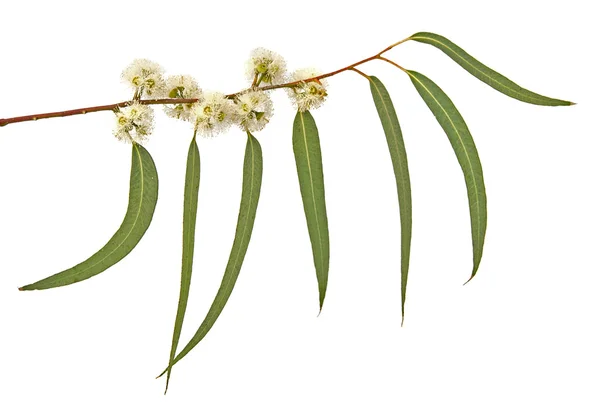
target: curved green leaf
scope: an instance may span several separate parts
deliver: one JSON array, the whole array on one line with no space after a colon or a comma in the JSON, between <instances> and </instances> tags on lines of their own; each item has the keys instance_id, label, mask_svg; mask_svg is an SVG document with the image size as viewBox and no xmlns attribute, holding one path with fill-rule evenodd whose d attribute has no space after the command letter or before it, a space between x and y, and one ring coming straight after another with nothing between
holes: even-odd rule
<instances>
[{"instance_id":1,"label":"curved green leaf","mask_svg":"<svg viewBox=\"0 0 600 415\"><path fill-rule=\"evenodd\" d=\"M444 130L450 141L463 172L465 178L469 202L470 210L473 251L473 270L469 280L475 276L482 257L487 221L486 203L486 195L482 169L475 143L464 120L450 99L435 83L425 76L415 71L406 71L417 90Z\"/></svg>"},{"instance_id":2,"label":"curved green leaf","mask_svg":"<svg viewBox=\"0 0 600 415\"><path fill-rule=\"evenodd\" d=\"M145 148L135 142L132 147L132 163L130 181L129 202L126 214L121 226L105 246L85 261L73 267L29 285L19 288L19 290L35 290L52 288L71 284L82 281L100 273L118 262L130 253L140 240L151 223L158 196L158 178L156 168L152 158Z\"/></svg>"},{"instance_id":3,"label":"curved green leaf","mask_svg":"<svg viewBox=\"0 0 600 415\"><path fill-rule=\"evenodd\" d=\"M478 61L455 44L445 37L432 33L424 32L420 32L411 36L409 39L432 45L442 51L475 77L502 93L506 95L521 101L537 105L550 106L564 106L573 105L572 102L546 97L523 88L497 72Z\"/></svg>"},{"instance_id":4,"label":"curved green leaf","mask_svg":"<svg viewBox=\"0 0 600 415\"><path fill-rule=\"evenodd\" d=\"M391 99L387 90L380 80L374 76L369 76L370 86L374 102L382 124L387 141L391 158L396 181L401 223L401 282L402 322L404 318L404 311L409 265L411 241L412 215L411 186L406 153L402 134L398 119Z\"/></svg>"},{"instance_id":5,"label":"curved green leaf","mask_svg":"<svg viewBox=\"0 0 600 415\"><path fill-rule=\"evenodd\" d=\"M313 253L313 258L318 282L320 309L322 309L326 293L328 277L329 261L329 237L324 188L324 183L319 135L315 121L308 111L303 112L298 111L294 121L293 130L293 146L302 199Z\"/></svg>"},{"instance_id":6,"label":"curved green leaf","mask_svg":"<svg viewBox=\"0 0 600 415\"><path fill-rule=\"evenodd\" d=\"M169 361L169 369L167 375L165 394L168 387L171 373L171 369L180 337L189 295L191 280L193 261L196 220L200 179L200 157L196 139L196 132L190 144L188 153L185 179L184 196L183 233L182 266L180 292Z\"/></svg>"},{"instance_id":7,"label":"curved green leaf","mask_svg":"<svg viewBox=\"0 0 600 415\"><path fill-rule=\"evenodd\" d=\"M221 284L214 300L204 320L192 338L184 348L174 359L167 369L162 372L161 376L190 352L206 335L212 327L221 313L231 294L239 274L250 240L255 218L260 192L262 177L262 153L259 141L248 132L248 139L245 153L241 202L235 236L227 266Z\"/></svg>"}]
</instances>

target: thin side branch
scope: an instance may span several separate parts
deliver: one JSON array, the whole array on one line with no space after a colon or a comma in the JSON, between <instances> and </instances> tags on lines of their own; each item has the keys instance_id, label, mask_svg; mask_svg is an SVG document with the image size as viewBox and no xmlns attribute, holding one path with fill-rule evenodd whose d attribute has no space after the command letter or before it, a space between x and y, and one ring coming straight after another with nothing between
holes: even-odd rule
<instances>
[{"instance_id":1,"label":"thin side branch","mask_svg":"<svg viewBox=\"0 0 600 415\"><path fill-rule=\"evenodd\" d=\"M371 80L370 76L367 75L363 72L355 68L351 68L351 70L359 74L368 80L371 81Z\"/></svg>"},{"instance_id":2,"label":"thin side branch","mask_svg":"<svg viewBox=\"0 0 600 415\"><path fill-rule=\"evenodd\" d=\"M389 63L398 68L404 72L407 73L407 70L395 62L384 57L379 56L378 59L382 60Z\"/></svg>"}]
</instances>

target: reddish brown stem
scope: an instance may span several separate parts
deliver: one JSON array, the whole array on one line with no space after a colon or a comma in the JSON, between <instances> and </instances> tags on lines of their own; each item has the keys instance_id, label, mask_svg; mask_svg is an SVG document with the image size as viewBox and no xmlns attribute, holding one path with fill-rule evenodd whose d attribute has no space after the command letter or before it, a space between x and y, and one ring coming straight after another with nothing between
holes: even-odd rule
<instances>
[{"instance_id":1,"label":"reddish brown stem","mask_svg":"<svg viewBox=\"0 0 600 415\"><path fill-rule=\"evenodd\" d=\"M114 104L105 105L55 112L30 115L4 119L0 119L0 127L10 124L28 121L35 121L41 119L60 117L85 114L95 112L113 110L131 105L135 101L125 101ZM197 99L154 99L140 100L139 102L146 105L167 104L190 103L197 102Z\"/></svg>"},{"instance_id":2,"label":"reddish brown stem","mask_svg":"<svg viewBox=\"0 0 600 415\"><path fill-rule=\"evenodd\" d=\"M113 110L131 105L135 101L125 101L114 104L104 105L56 112L37 114L8 118L0 119L0 127L10 124L42 119L71 116L96 112ZM382 54L410 39L408 38L387 47L377 54L337 70L311 78L282 84L259 87L258 89L263 91L295 86L303 82L317 81L321 79L327 78L348 70L355 70L355 67L376 59L387 60L381 57ZM196 99L164 98L166 99L152 99L140 100L139 102L146 105L169 104L176 104L193 103L199 101ZM249 90L247 89L236 93L227 95L229 99Z\"/></svg>"},{"instance_id":3,"label":"reddish brown stem","mask_svg":"<svg viewBox=\"0 0 600 415\"><path fill-rule=\"evenodd\" d=\"M381 51L377 54L337 70L314 77L298 81L290 82L283 84L263 87L259 89L265 90L269 90L281 88L286 87L291 87L300 83L304 82L317 81L321 79L327 78L348 70L354 70L356 66L363 64L376 59L380 59L382 54L403 43L410 39L410 37L389 46ZM235 94L231 94L230 96L237 95Z\"/></svg>"}]
</instances>

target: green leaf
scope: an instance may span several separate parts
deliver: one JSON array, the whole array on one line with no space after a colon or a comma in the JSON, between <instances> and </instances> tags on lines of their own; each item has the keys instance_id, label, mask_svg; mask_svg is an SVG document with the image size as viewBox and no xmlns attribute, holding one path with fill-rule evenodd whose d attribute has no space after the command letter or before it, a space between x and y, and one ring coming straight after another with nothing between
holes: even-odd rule
<instances>
[{"instance_id":1,"label":"green leaf","mask_svg":"<svg viewBox=\"0 0 600 415\"><path fill-rule=\"evenodd\" d=\"M257 139L248 132L248 138L244 160L242 192L239 214L233 245L225 272L221 284L214 300L204 320L192 338L184 348L175 358L168 368L161 373L160 377L190 352L206 335L212 327L221 313L231 294L239 274L250 240L255 218L260 192L262 176L262 154L261 147Z\"/></svg>"},{"instance_id":2,"label":"green leaf","mask_svg":"<svg viewBox=\"0 0 600 415\"><path fill-rule=\"evenodd\" d=\"M171 372L172 365L174 360L181 332L187 305L191 281L193 261L196 220L200 179L200 157L196 139L196 133L190 144L188 154L185 180L184 195L183 232L182 266L180 292L169 361L169 369L167 375L165 393L168 388Z\"/></svg>"},{"instance_id":3,"label":"green leaf","mask_svg":"<svg viewBox=\"0 0 600 415\"><path fill-rule=\"evenodd\" d=\"M29 285L19 288L19 290L35 290L52 288L71 284L85 280L104 271L128 255L138 243L151 223L158 196L158 178L156 168L152 158L144 147L134 143L132 147L132 163L130 180L129 203L124 219L120 227L104 247L89 258L78 265Z\"/></svg>"},{"instance_id":4,"label":"green leaf","mask_svg":"<svg viewBox=\"0 0 600 415\"><path fill-rule=\"evenodd\" d=\"M435 83L425 76L415 71L406 71L417 90L444 130L450 141L463 172L465 178L469 202L470 210L473 251L473 270L469 280L475 276L481 260L485 236L487 219L486 204L486 195L482 169L475 143L464 120L450 99Z\"/></svg>"},{"instance_id":5,"label":"green leaf","mask_svg":"<svg viewBox=\"0 0 600 415\"><path fill-rule=\"evenodd\" d=\"M391 158L396 181L401 223L401 275L402 321L404 320L404 311L410 256L412 221L411 186L406 153L402 134L398 119L391 99L385 87L377 77L369 76L370 86L374 102L382 124L387 141Z\"/></svg>"},{"instance_id":6,"label":"green leaf","mask_svg":"<svg viewBox=\"0 0 600 415\"><path fill-rule=\"evenodd\" d=\"M293 147L300 187L309 234L312 246L314 263L318 282L320 309L322 309L327 287L329 263L329 237L324 188L324 183L320 145L317 127L313 118L308 111L302 112L298 111L294 121L293 130Z\"/></svg>"},{"instance_id":7,"label":"green leaf","mask_svg":"<svg viewBox=\"0 0 600 415\"><path fill-rule=\"evenodd\" d=\"M533 104L547 106L564 106L573 105L574 103L567 101L546 97L523 88L502 75L481 63L474 58L448 39L442 36L432 33L424 32L420 32L411 36L409 39L432 45L439 49L447 55L475 77L497 90L511 97L521 101Z\"/></svg>"}]
</instances>

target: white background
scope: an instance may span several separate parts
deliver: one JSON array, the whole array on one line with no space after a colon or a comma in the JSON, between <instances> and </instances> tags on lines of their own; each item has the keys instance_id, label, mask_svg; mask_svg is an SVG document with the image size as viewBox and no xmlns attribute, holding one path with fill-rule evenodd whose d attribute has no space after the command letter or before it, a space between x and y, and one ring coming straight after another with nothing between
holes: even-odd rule
<instances>
[{"instance_id":1,"label":"white background","mask_svg":"<svg viewBox=\"0 0 600 415\"><path fill-rule=\"evenodd\" d=\"M160 177L160 195L152 226L133 253L108 271L80 284L39 292L17 292L17 288L79 263L101 247L118 227L126 209L131 148L113 138L111 112L11 125L0 130L0 413L123 414L398 414L516 414L549 413L597 414L600 365L598 331L600 276L600 173L598 133L598 25L590 1L505 1L497 3L457 1L389 2L371 0L365 3L312 1L208 2L11 2L1 6L0 118L117 102L131 96L118 77L134 57L159 61L171 74L192 73L204 89L232 93L246 86L242 66L253 47L264 46L285 55L290 69L314 65L327 72L352 63L418 31L431 31L447 36L483 62L522 85L539 93L578 102L575 107L545 108L514 101L474 79L434 47L416 43L405 44L386 55L406 67L426 74L445 90L465 118L479 148L489 200L489 225L482 264L476 279L462 287L471 269L470 225L464 179L447 138L404 74L382 62L365 65L362 70L380 77L392 95L404 133L412 179L414 210L413 240L405 326L400 328L399 221L395 184L385 139L365 80L352 72L331 78L328 103L314 113L321 136L331 240L330 280L324 309L319 318L317 287L291 147L291 128L294 112L283 91L273 93L277 116L258 136L264 151L264 180L254 232L238 283L223 314L205 340L175 368L169 393L163 397L164 380L153 379L167 363L179 286L183 181L190 128L157 112L157 129L146 147L155 159ZM200 142L202 169L196 255L190 302L181 342L186 343L202 320L220 282L233 237L238 208L245 136L233 129L226 135Z\"/></svg>"}]
</instances>

